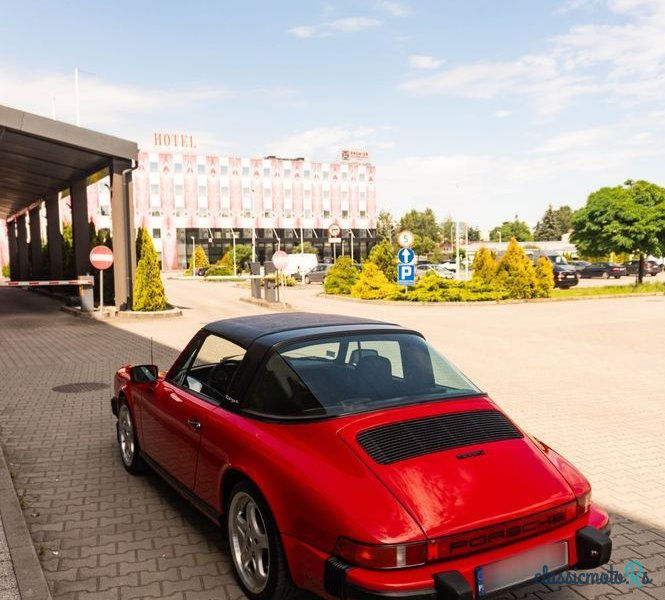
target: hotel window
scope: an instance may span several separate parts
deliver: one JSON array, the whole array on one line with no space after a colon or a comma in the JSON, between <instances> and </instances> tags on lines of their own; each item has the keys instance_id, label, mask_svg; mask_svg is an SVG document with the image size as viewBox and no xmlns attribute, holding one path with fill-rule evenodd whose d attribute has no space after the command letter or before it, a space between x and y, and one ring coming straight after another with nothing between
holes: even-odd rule
<instances>
[{"instance_id":1,"label":"hotel window","mask_svg":"<svg viewBox=\"0 0 665 600\"><path fill-rule=\"evenodd\" d=\"M181 206L177 206L175 209L175 216L177 217L181 217L186 216L186 212L185 207Z\"/></svg>"},{"instance_id":2,"label":"hotel window","mask_svg":"<svg viewBox=\"0 0 665 600\"><path fill-rule=\"evenodd\" d=\"M284 191L284 199L290 201L292 197L292 191L290 188L286 188Z\"/></svg>"},{"instance_id":3,"label":"hotel window","mask_svg":"<svg viewBox=\"0 0 665 600\"><path fill-rule=\"evenodd\" d=\"M110 214L110 205L100 205L100 214L103 216L109 216Z\"/></svg>"},{"instance_id":4,"label":"hotel window","mask_svg":"<svg viewBox=\"0 0 665 600\"><path fill-rule=\"evenodd\" d=\"M329 210L325 210L324 209L323 214L324 219L326 219L330 218L331 214L331 211Z\"/></svg>"},{"instance_id":5,"label":"hotel window","mask_svg":"<svg viewBox=\"0 0 665 600\"><path fill-rule=\"evenodd\" d=\"M228 174L228 166L226 165L220 165L220 175L223 176L227 176Z\"/></svg>"},{"instance_id":6,"label":"hotel window","mask_svg":"<svg viewBox=\"0 0 665 600\"><path fill-rule=\"evenodd\" d=\"M330 175L329 171L323 171L323 180L328 180Z\"/></svg>"},{"instance_id":7,"label":"hotel window","mask_svg":"<svg viewBox=\"0 0 665 600\"><path fill-rule=\"evenodd\" d=\"M175 194L176 198L179 198L183 196L183 185L179 184L175 186Z\"/></svg>"},{"instance_id":8,"label":"hotel window","mask_svg":"<svg viewBox=\"0 0 665 600\"><path fill-rule=\"evenodd\" d=\"M231 216L231 214L230 207L226 206L223 206L220 212L222 217L227 218Z\"/></svg>"},{"instance_id":9,"label":"hotel window","mask_svg":"<svg viewBox=\"0 0 665 600\"><path fill-rule=\"evenodd\" d=\"M283 178L285 179L289 179L291 176L291 170L287 168L285 168L283 172Z\"/></svg>"},{"instance_id":10,"label":"hotel window","mask_svg":"<svg viewBox=\"0 0 665 600\"><path fill-rule=\"evenodd\" d=\"M360 210L359 213L359 217L361 218L365 218L366 216L366 210Z\"/></svg>"},{"instance_id":11,"label":"hotel window","mask_svg":"<svg viewBox=\"0 0 665 600\"><path fill-rule=\"evenodd\" d=\"M348 177L348 172L344 171L343 171L341 173L341 180L343 181L347 181Z\"/></svg>"},{"instance_id":12,"label":"hotel window","mask_svg":"<svg viewBox=\"0 0 665 600\"><path fill-rule=\"evenodd\" d=\"M290 208L286 208L284 211L284 217L288 219L294 218L293 217L293 212Z\"/></svg>"},{"instance_id":13,"label":"hotel window","mask_svg":"<svg viewBox=\"0 0 665 600\"><path fill-rule=\"evenodd\" d=\"M203 164L198 164L197 169L198 174L201 175L205 175L205 165Z\"/></svg>"},{"instance_id":14,"label":"hotel window","mask_svg":"<svg viewBox=\"0 0 665 600\"><path fill-rule=\"evenodd\" d=\"M359 174L359 182L364 182L365 180L365 174L366 173L362 172L360 173Z\"/></svg>"},{"instance_id":15,"label":"hotel window","mask_svg":"<svg viewBox=\"0 0 665 600\"><path fill-rule=\"evenodd\" d=\"M200 206L197 210L197 216L200 217L206 217L208 216L208 212L206 207L202 207Z\"/></svg>"},{"instance_id":16,"label":"hotel window","mask_svg":"<svg viewBox=\"0 0 665 600\"><path fill-rule=\"evenodd\" d=\"M153 208L150 213L152 217L157 217L161 216L161 210L158 208Z\"/></svg>"},{"instance_id":17,"label":"hotel window","mask_svg":"<svg viewBox=\"0 0 665 600\"><path fill-rule=\"evenodd\" d=\"M251 197L251 189L248 187L243 187L243 198L246 199Z\"/></svg>"},{"instance_id":18,"label":"hotel window","mask_svg":"<svg viewBox=\"0 0 665 600\"><path fill-rule=\"evenodd\" d=\"M198 188L198 193L199 197L203 197L207 196L207 186L203 185L199 185Z\"/></svg>"},{"instance_id":19,"label":"hotel window","mask_svg":"<svg viewBox=\"0 0 665 600\"><path fill-rule=\"evenodd\" d=\"M342 218L348 218L349 216L349 210L347 209L343 209L342 212Z\"/></svg>"},{"instance_id":20,"label":"hotel window","mask_svg":"<svg viewBox=\"0 0 665 600\"><path fill-rule=\"evenodd\" d=\"M221 189L221 194L222 198L228 198L229 196L229 187L227 186L222 186Z\"/></svg>"},{"instance_id":21,"label":"hotel window","mask_svg":"<svg viewBox=\"0 0 665 600\"><path fill-rule=\"evenodd\" d=\"M311 171L309 169L305 169L304 172L304 178L307 180L309 180L311 175Z\"/></svg>"},{"instance_id":22,"label":"hotel window","mask_svg":"<svg viewBox=\"0 0 665 600\"><path fill-rule=\"evenodd\" d=\"M264 200L265 199L270 199L272 196L272 189L270 188L264 188L263 193Z\"/></svg>"},{"instance_id":23,"label":"hotel window","mask_svg":"<svg viewBox=\"0 0 665 600\"><path fill-rule=\"evenodd\" d=\"M158 163L155 161L150 161L149 166L150 172L154 173L158 172Z\"/></svg>"},{"instance_id":24,"label":"hotel window","mask_svg":"<svg viewBox=\"0 0 665 600\"><path fill-rule=\"evenodd\" d=\"M244 166L243 168L242 166L242 173L243 177L245 177L249 176L249 168L248 166Z\"/></svg>"},{"instance_id":25,"label":"hotel window","mask_svg":"<svg viewBox=\"0 0 665 600\"><path fill-rule=\"evenodd\" d=\"M155 239L161 239L161 231L159 228L155 228L153 229L152 230L152 238Z\"/></svg>"},{"instance_id":26,"label":"hotel window","mask_svg":"<svg viewBox=\"0 0 665 600\"><path fill-rule=\"evenodd\" d=\"M150 189L151 196L152 195L159 195L159 185L157 184L151 184Z\"/></svg>"},{"instance_id":27,"label":"hotel window","mask_svg":"<svg viewBox=\"0 0 665 600\"><path fill-rule=\"evenodd\" d=\"M182 163L178 162L174 163L174 173L177 174L181 174L182 172Z\"/></svg>"},{"instance_id":28,"label":"hotel window","mask_svg":"<svg viewBox=\"0 0 665 600\"><path fill-rule=\"evenodd\" d=\"M263 177L266 178L270 177L270 168L268 167L264 167L263 170Z\"/></svg>"}]
</instances>

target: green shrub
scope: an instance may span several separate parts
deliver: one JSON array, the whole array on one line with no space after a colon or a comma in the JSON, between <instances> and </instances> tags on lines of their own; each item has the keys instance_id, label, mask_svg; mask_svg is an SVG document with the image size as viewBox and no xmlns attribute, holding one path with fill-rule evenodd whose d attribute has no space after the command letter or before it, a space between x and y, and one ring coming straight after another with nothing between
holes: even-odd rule
<instances>
[{"instance_id":1,"label":"green shrub","mask_svg":"<svg viewBox=\"0 0 665 600\"><path fill-rule=\"evenodd\" d=\"M284 276L277 278L275 274L271 274L261 279L261 285L264 286L266 280L273 282L274 285L278 287L280 286L291 287L295 286L297 283L296 279L292 275Z\"/></svg>"},{"instance_id":2,"label":"green shrub","mask_svg":"<svg viewBox=\"0 0 665 600\"><path fill-rule=\"evenodd\" d=\"M414 287L407 292L405 299L418 302L454 302L499 301L508 298L508 291L498 286L494 283L484 283L477 281L463 281L447 280L433 273L428 273L420 279ZM400 299L395 295L392 299Z\"/></svg>"},{"instance_id":3,"label":"green shrub","mask_svg":"<svg viewBox=\"0 0 665 600\"><path fill-rule=\"evenodd\" d=\"M135 311L160 311L165 309L167 305L165 293L162 281L160 275L160 270L158 258L151 238L148 236L143 239L141 247L142 254L137 265L132 308Z\"/></svg>"},{"instance_id":4,"label":"green shrub","mask_svg":"<svg viewBox=\"0 0 665 600\"><path fill-rule=\"evenodd\" d=\"M535 297L544 298L550 298L554 287L554 278L553 267L550 261L542 255L538 260L535 271L536 281L536 292Z\"/></svg>"},{"instance_id":5,"label":"green shrub","mask_svg":"<svg viewBox=\"0 0 665 600\"><path fill-rule=\"evenodd\" d=\"M537 286L535 270L534 266L518 243L515 238L512 238L505 253L500 260L497 269L496 283L498 287L505 288L508 292L508 297L516 299L524 299L536 297L537 293Z\"/></svg>"},{"instance_id":6,"label":"green shrub","mask_svg":"<svg viewBox=\"0 0 665 600\"><path fill-rule=\"evenodd\" d=\"M10 265L8 264L2 266L2 277L9 279L11 275L10 274Z\"/></svg>"},{"instance_id":7,"label":"green shrub","mask_svg":"<svg viewBox=\"0 0 665 600\"><path fill-rule=\"evenodd\" d=\"M350 256L343 256L338 258L336 262L329 270L324 281L324 289L327 294L342 294L347 295L351 293L351 289L356 282L359 276L357 269L353 265Z\"/></svg>"},{"instance_id":8,"label":"green shrub","mask_svg":"<svg viewBox=\"0 0 665 600\"><path fill-rule=\"evenodd\" d=\"M385 274L377 265L368 261L363 264L363 269L357 281L351 289L351 296L363 299L382 299L392 296L396 291L397 285L387 279Z\"/></svg>"},{"instance_id":9,"label":"green shrub","mask_svg":"<svg viewBox=\"0 0 665 600\"><path fill-rule=\"evenodd\" d=\"M381 242L373 247L368 257L366 262L370 262L376 265L383 273L389 282L396 282L397 278L397 260L396 249L387 239L383 239Z\"/></svg>"},{"instance_id":10,"label":"green shrub","mask_svg":"<svg viewBox=\"0 0 665 600\"><path fill-rule=\"evenodd\" d=\"M205 273L205 277L216 276L232 276L233 274L232 266L230 267L224 264L217 263L217 264L209 268Z\"/></svg>"},{"instance_id":11,"label":"green shrub","mask_svg":"<svg viewBox=\"0 0 665 600\"><path fill-rule=\"evenodd\" d=\"M497 270L497 263L489 250L483 246L478 251L475 255L472 265L473 276L473 280L485 284L491 284L494 280Z\"/></svg>"}]
</instances>

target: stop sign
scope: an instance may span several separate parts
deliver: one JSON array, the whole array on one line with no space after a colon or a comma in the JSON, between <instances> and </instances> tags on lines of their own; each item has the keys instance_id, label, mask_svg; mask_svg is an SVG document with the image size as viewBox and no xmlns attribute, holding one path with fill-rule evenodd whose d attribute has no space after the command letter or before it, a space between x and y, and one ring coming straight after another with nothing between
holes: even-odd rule
<instances>
[{"instance_id":1,"label":"stop sign","mask_svg":"<svg viewBox=\"0 0 665 600\"><path fill-rule=\"evenodd\" d=\"M95 268L101 270L105 270L111 267L114 259L112 250L105 246L100 245L93 248L90 253L89 258L91 265Z\"/></svg>"},{"instance_id":2,"label":"stop sign","mask_svg":"<svg viewBox=\"0 0 665 600\"><path fill-rule=\"evenodd\" d=\"M280 271L284 270L288 265L288 255L285 251L277 250L272 256L272 261L276 269Z\"/></svg>"}]
</instances>

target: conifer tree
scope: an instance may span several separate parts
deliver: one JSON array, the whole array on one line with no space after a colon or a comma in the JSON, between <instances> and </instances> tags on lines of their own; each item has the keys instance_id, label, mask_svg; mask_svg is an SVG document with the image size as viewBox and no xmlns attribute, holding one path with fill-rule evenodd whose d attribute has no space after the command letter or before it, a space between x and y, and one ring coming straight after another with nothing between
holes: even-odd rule
<instances>
[{"instance_id":1,"label":"conifer tree","mask_svg":"<svg viewBox=\"0 0 665 600\"><path fill-rule=\"evenodd\" d=\"M536 292L535 297L545 298L550 297L554 286L554 277L552 264L546 257L542 256L538 260L535 271L536 281Z\"/></svg>"},{"instance_id":2,"label":"conifer tree","mask_svg":"<svg viewBox=\"0 0 665 600\"><path fill-rule=\"evenodd\" d=\"M535 269L531 261L517 242L515 238L512 238L505 253L500 260L497 269L497 283L508 291L510 298L520 299L533 298L536 294L536 278Z\"/></svg>"},{"instance_id":3,"label":"conifer tree","mask_svg":"<svg viewBox=\"0 0 665 600\"><path fill-rule=\"evenodd\" d=\"M497 263L489 249L483 246L476 253L472 265L473 274L472 279L481 283L489 285L493 283L496 276L497 268Z\"/></svg>"},{"instance_id":4,"label":"conifer tree","mask_svg":"<svg viewBox=\"0 0 665 600\"><path fill-rule=\"evenodd\" d=\"M132 310L137 311L160 311L166 309L167 303L164 288L160 275L160 268L157 254L154 247L152 240L146 233L142 238L141 249L141 256L138 262L135 279Z\"/></svg>"},{"instance_id":5,"label":"conifer tree","mask_svg":"<svg viewBox=\"0 0 665 600\"><path fill-rule=\"evenodd\" d=\"M351 293L351 289L356 282L359 276L357 269L353 265L350 256L343 256L338 258L335 264L329 270L324 281L324 289L327 294L343 294L347 295Z\"/></svg>"},{"instance_id":6,"label":"conifer tree","mask_svg":"<svg viewBox=\"0 0 665 600\"><path fill-rule=\"evenodd\" d=\"M388 281L396 282L397 278L397 255L396 250L392 243L387 239L383 239L380 243L374 246L370 252L367 261L375 264L384 274Z\"/></svg>"},{"instance_id":7,"label":"conifer tree","mask_svg":"<svg viewBox=\"0 0 665 600\"><path fill-rule=\"evenodd\" d=\"M385 298L398 290L395 282L390 282L376 264L368 261L363 264L363 269L357 281L351 289L351 296L363 299L380 299Z\"/></svg>"}]
</instances>

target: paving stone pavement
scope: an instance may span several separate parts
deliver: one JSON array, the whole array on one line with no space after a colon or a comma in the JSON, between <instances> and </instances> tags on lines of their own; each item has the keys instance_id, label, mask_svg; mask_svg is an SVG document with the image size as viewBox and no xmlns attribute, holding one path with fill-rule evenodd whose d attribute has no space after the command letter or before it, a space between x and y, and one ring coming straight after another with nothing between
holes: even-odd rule
<instances>
[{"instance_id":1,"label":"paving stone pavement","mask_svg":"<svg viewBox=\"0 0 665 600\"><path fill-rule=\"evenodd\" d=\"M56 303L24 291L0 289L0 437L19 494L24 495L24 516L55 600L115 600L159 598L177 600L231 600L244 597L236 584L220 531L155 476L131 477L120 464L115 437L114 420L109 407L111 375L121 363L149 361L149 343L146 338L107 324L76 319L58 312ZM614 547L613 562L618 570L627 560L639 559L654 581L642 587L601 585L571 587L537 585L504 595L511 600L614 600L665 600L665 533L661 525L614 512ZM156 364L169 365L178 352L174 349L155 343L154 350ZM89 384L58 391L54 389L74 383ZM653 475L662 481L663 473Z\"/></svg>"}]
</instances>

